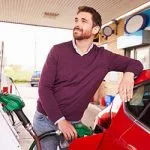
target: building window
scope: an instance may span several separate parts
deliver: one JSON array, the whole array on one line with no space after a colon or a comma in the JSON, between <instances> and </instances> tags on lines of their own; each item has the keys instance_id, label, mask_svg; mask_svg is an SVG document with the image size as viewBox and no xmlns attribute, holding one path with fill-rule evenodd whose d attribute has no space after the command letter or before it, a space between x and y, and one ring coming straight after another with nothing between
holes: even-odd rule
<instances>
[{"instance_id":1,"label":"building window","mask_svg":"<svg viewBox=\"0 0 150 150\"><path fill-rule=\"evenodd\" d=\"M128 50L126 50L126 56L129 56L130 58L137 59L137 60L141 61L142 65L143 63L144 69L150 69L150 46L146 46L144 47L135 48Z\"/></svg>"}]
</instances>

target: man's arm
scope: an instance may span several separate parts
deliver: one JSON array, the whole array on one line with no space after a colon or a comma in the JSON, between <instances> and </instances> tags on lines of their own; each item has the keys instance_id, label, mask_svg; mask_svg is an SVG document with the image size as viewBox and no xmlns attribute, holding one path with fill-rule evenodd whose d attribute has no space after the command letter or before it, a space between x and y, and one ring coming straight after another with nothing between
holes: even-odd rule
<instances>
[{"instance_id":1,"label":"man's arm","mask_svg":"<svg viewBox=\"0 0 150 150\"><path fill-rule=\"evenodd\" d=\"M70 122L66 120L62 113L61 112L59 108L55 97L53 93L53 89L56 76L56 70L58 61L57 59L57 55L55 51L55 47L53 47L50 52L47 58L43 68L39 84L39 95L42 106L47 114L49 119L53 121L56 125L58 125L59 130L63 133L65 138L68 140L69 140L73 139L77 137L77 133L76 131Z\"/></svg>"},{"instance_id":2,"label":"man's arm","mask_svg":"<svg viewBox=\"0 0 150 150\"><path fill-rule=\"evenodd\" d=\"M55 48L53 47L49 53L43 68L40 79L39 86L38 90L39 94L40 101L44 110L50 119L51 120L54 122L55 122L62 117L63 117L63 115L59 109L56 99L53 93L54 88L53 90L56 74L57 61L57 57L55 53Z\"/></svg>"},{"instance_id":3,"label":"man's arm","mask_svg":"<svg viewBox=\"0 0 150 150\"><path fill-rule=\"evenodd\" d=\"M143 70L143 66L141 62L137 60L133 59L123 56L112 53L111 52L110 67L110 71L120 71L124 73L123 76L123 77L119 85L118 91L120 96L123 101L128 101L132 98L133 94L134 81L134 77L139 75L142 71Z\"/></svg>"},{"instance_id":4,"label":"man's arm","mask_svg":"<svg viewBox=\"0 0 150 150\"><path fill-rule=\"evenodd\" d=\"M117 71L125 73L126 72L130 72L134 73L134 76L138 76L141 73L143 69L143 65L142 64L139 60L132 59L128 57L119 55L111 52L109 52L108 60L109 62L109 71Z\"/></svg>"}]
</instances>

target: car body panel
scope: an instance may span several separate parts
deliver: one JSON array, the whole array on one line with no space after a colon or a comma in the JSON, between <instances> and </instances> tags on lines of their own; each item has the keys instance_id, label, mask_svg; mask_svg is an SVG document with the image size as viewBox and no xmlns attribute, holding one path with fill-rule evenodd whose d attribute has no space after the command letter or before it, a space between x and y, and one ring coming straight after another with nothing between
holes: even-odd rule
<instances>
[{"instance_id":1,"label":"car body panel","mask_svg":"<svg viewBox=\"0 0 150 150\"><path fill-rule=\"evenodd\" d=\"M101 134L98 134L90 136L79 138L78 138L71 143L69 147L69 150L98 150L99 144L101 141L103 137L103 134L99 133Z\"/></svg>"}]
</instances>

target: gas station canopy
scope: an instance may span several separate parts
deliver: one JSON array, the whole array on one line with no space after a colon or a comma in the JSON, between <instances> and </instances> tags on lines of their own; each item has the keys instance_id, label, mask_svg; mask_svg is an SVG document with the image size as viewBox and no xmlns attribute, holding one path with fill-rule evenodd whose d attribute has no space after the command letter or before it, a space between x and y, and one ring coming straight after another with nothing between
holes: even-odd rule
<instances>
[{"instance_id":1,"label":"gas station canopy","mask_svg":"<svg viewBox=\"0 0 150 150\"><path fill-rule=\"evenodd\" d=\"M74 20L74 17L77 11L77 7L85 5L88 6L93 7L101 14L103 22L103 25L111 21L111 20L121 16L134 9L149 2L149 0L0 0L0 21L3 22L15 23L33 25L41 26L54 27L70 29L72 29Z\"/></svg>"}]
</instances>

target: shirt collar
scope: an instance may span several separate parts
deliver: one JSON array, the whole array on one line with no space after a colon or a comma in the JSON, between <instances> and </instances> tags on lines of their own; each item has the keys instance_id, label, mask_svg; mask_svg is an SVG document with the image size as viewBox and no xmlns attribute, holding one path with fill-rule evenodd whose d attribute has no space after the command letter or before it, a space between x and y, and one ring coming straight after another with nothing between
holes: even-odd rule
<instances>
[{"instance_id":1,"label":"shirt collar","mask_svg":"<svg viewBox=\"0 0 150 150\"><path fill-rule=\"evenodd\" d=\"M76 45L75 40L73 38L72 43L74 48L78 54L82 56L86 54L92 49L94 44L92 43L86 52L82 53L84 52L80 52L82 51L78 49Z\"/></svg>"}]
</instances>

